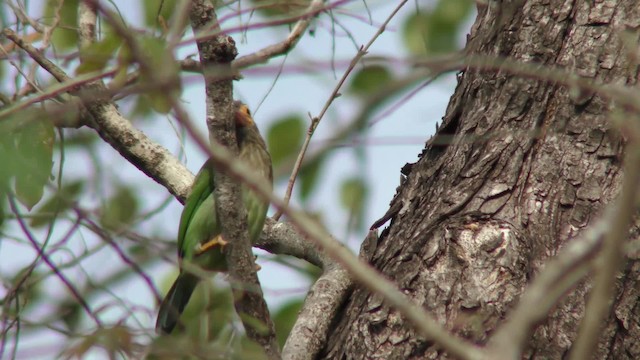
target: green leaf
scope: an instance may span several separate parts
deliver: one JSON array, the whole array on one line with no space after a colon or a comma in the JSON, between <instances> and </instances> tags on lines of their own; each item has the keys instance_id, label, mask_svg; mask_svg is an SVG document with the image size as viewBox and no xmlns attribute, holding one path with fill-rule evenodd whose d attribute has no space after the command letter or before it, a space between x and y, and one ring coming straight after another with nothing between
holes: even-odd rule
<instances>
[{"instance_id":1,"label":"green leaf","mask_svg":"<svg viewBox=\"0 0 640 360\"><path fill-rule=\"evenodd\" d=\"M276 168L284 161L296 155L302 143L305 129L303 119L297 115L290 115L276 121L267 131L267 140L273 163L273 167Z\"/></svg>"},{"instance_id":2,"label":"green leaf","mask_svg":"<svg viewBox=\"0 0 640 360\"><path fill-rule=\"evenodd\" d=\"M18 130L14 135L15 147L17 155L13 160L15 163L15 185L16 195L19 201L30 210L33 206L39 202L44 191L44 187L49 180L53 166L53 145L55 141L55 134L52 123L46 119L41 118L36 120L27 120Z\"/></svg>"},{"instance_id":3,"label":"green leaf","mask_svg":"<svg viewBox=\"0 0 640 360\"><path fill-rule=\"evenodd\" d=\"M273 317L278 341L281 347L283 346L297 318L298 318L298 314L303 304L303 299L296 299L285 304L279 309L277 311Z\"/></svg>"},{"instance_id":4,"label":"green leaf","mask_svg":"<svg viewBox=\"0 0 640 360\"><path fill-rule=\"evenodd\" d=\"M0 230L4 224L6 217L6 194L4 190L0 186Z\"/></svg>"},{"instance_id":5,"label":"green leaf","mask_svg":"<svg viewBox=\"0 0 640 360\"><path fill-rule=\"evenodd\" d=\"M301 15L308 6L311 0L253 0L254 5L257 10L264 15L270 17L279 17L284 16L294 18L299 15Z\"/></svg>"},{"instance_id":6,"label":"green leaf","mask_svg":"<svg viewBox=\"0 0 640 360\"><path fill-rule=\"evenodd\" d=\"M42 290L42 283L35 280L41 278L44 274L36 270L31 268L31 266L27 266L20 269L10 281L12 292L6 295L11 295L11 298L7 297L0 302L12 313L14 317L18 317L22 313L37 304L44 298L44 294ZM9 299L11 299L11 304L4 303ZM15 300L19 301L17 307L16 305ZM15 313L17 309L19 313Z\"/></svg>"},{"instance_id":7,"label":"green leaf","mask_svg":"<svg viewBox=\"0 0 640 360\"><path fill-rule=\"evenodd\" d=\"M82 148L84 152L85 151L97 143L99 138L92 132L86 129L79 129L75 131L65 134L64 139L64 147L68 149L70 147Z\"/></svg>"},{"instance_id":8,"label":"green leaf","mask_svg":"<svg viewBox=\"0 0 640 360\"><path fill-rule=\"evenodd\" d=\"M348 90L357 95L369 95L378 91L383 88L386 84L392 80L392 75L386 66L379 65L371 65L373 66L368 66L358 71L353 77Z\"/></svg>"},{"instance_id":9,"label":"green leaf","mask_svg":"<svg viewBox=\"0 0 640 360\"><path fill-rule=\"evenodd\" d=\"M175 60L171 51L167 48L167 44L163 39L152 37L144 37L140 42L145 55L145 65L147 66L142 73L141 82L150 85L152 90L144 93L153 109L160 113L167 114L172 108L172 101L178 98L182 92L181 83L179 75L180 69L178 64Z\"/></svg>"},{"instance_id":10,"label":"green leaf","mask_svg":"<svg viewBox=\"0 0 640 360\"><path fill-rule=\"evenodd\" d=\"M469 0L459 0L455 1L445 0L440 0L436 6L432 11L424 12L416 12L408 18L403 28L403 38L408 49L415 54L439 54L458 50L457 36L461 26L472 10L473 2Z\"/></svg>"},{"instance_id":11,"label":"green leaf","mask_svg":"<svg viewBox=\"0 0 640 360\"><path fill-rule=\"evenodd\" d=\"M426 53L424 34L426 30L426 24L429 20L428 14L425 14L416 12L409 16L403 26L402 32L405 45L410 52L414 54L423 55Z\"/></svg>"},{"instance_id":12,"label":"green leaf","mask_svg":"<svg viewBox=\"0 0 640 360\"><path fill-rule=\"evenodd\" d=\"M116 192L107 202L103 208L100 218L101 224L106 228L116 231L121 230L133 222L138 211L138 200L134 192L131 188L123 186L119 186Z\"/></svg>"},{"instance_id":13,"label":"green leaf","mask_svg":"<svg viewBox=\"0 0 640 360\"><path fill-rule=\"evenodd\" d=\"M42 113L25 111L8 119L0 119L0 160L4 167L0 180L0 184L4 184L5 190L10 183L10 179L14 178L16 196L21 203L30 209L39 202L43 194L44 188L49 179L53 165L53 147L55 140L55 134L53 126L48 120L42 117Z\"/></svg>"},{"instance_id":14,"label":"green leaf","mask_svg":"<svg viewBox=\"0 0 640 360\"><path fill-rule=\"evenodd\" d=\"M262 335L266 335L268 333L269 329L265 323L261 320L246 313L239 313L239 316L245 325L249 327L254 331Z\"/></svg>"},{"instance_id":15,"label":"green leaf","mask_svg":"<svg viewBox=\"0 0 640 360\"><path fill-rule=\"evenodd\" d=\"M146 96L142 96L132 95L132 100L133 98L134 103L132 111L132 117L138 119L145 118L153 114L153 109L151 105L151 100Z\"/></svg>"},{"instance_id":16,"label":"green leaf","mask_svg":"<svg viewBox=\"0 0 640 360\"><path fill-rule=\"evenodd\" d=\"M4 80L7 74L8 61L2 61L4 62L0 62L0 80ZM2 20L0 20L0 23L2 23ZM5 91L7 90L5 89L4 89Z\"/></svg>"},{"instance_id":17,"label":"green leaf","mask_svg":"<svg viewBox=\"0 0 640 360\"><path fill-rule=\"evenodd\" d=\"M42 227L54 220L56 215L72 207L77 197L80 193L84 186L84 182L80 181L75 181L68 184L64 184L62 188L58 190L58 192L52 195L39 209L34 215L30 222L30 226L34 228Z\"/></svg>"},{"instance_id":18,"label":"green leaf","mask_svg":"<svg viewBox=\"0 0 640 360\"><path fill-rule=\"evenodd\" d=\"M321 174L322 167L324 163L325 156L320 156L315 159L311 162L303 165L298 175L299 187L299 196L302 201L306 201L315 189Z\"/></svg>"},{"instance_id":19,"label":"green leaf","mask_svg":"<svg viewBox=\"0 0 640 360\"><path fill-rule=\"evenodd\" d=\"M145 23L147 27L160 28L161 23L159 21L158 16L163 17L162 18L165 23L169 21L177 9L176 8L177 0L147 0L140 2L144 16Z\"/></svg>"},{"instance_id":20,"label":"green leaf","mask_svg":"<svg viewBox=\"0 0 640 360\"><path fill-rule=\"evenodd\" d=\"M142 94L142 97L145 97L152 109L159 113L164 114L168 114L172 108L171 103L167 97L165 93L160 92L156 91L149 91L148 93Z\"/></svg>"},{"instance_id":21,"label":"green leaf","mask_svg":"<svg viewBox=\"0 0 640 360\"><path fill-rule=\"evenodd\" d=\"M458 27L462 25L473 8L475 2L470 0L459 0L455 1L445 0L440 0L432 13L432 16L438 19L443 23L448 24L453 27Z\"/></svg>"},{"instance_id":22,"label":"green leaf","mask_svg":"<svg viewBox=\"0 0 640 360\"><path fill-rule=\"evenodd\" d=\"M351 215L350 228L359 228L363 225L364 210L364 206L367 194L368 194L368 188L363 178L358 177L350 178L342 182L340 195L341 197L341 204Z\"/></svg>"},{"instance_id":23,"label":"green leaf","mask_svg":"<svg viewBox=\"0 0 640 360\"><path fill-rule=\"evenodd\" d=\"M144 75L148 77L156 78L161 76L167 78L171 78L176 77L180 69L172 53L168 48L165 39L154 37L142 37L140 40L141 47L146 59L146 64L150 66L149 73Z\"/></svg>"},{"instance_id":24,"label":"green leaf","mask_svg":"<svg viewBox=\"0 0 640 360\"><path fill-rule=\"evenodd\" d=\"M83 309L80 304L74 299L68 299L61 303L57 312L62 320L70 331L75 331L80 324L80 320L82 319Z\"/></svg>"},{"instance_id":25,"label":"green leaf","mask_svg":"<svg viewBox=\"0 0 640 360\"><path fill-rule=\"evenodd\" d=\"M79 339L65 349L61 357L64 358L87 358L91 351L100 348L104 350L107 354L118 354L125 358L132 357L134 349L133 335L128 327L121 325L115 325L110 327L99 327L92 333L79 337ZM111 356L108 358L113 358L116 356Z\"/></svg>"},{"instance_id":26,"label":"green leaf","mask_svg":"<svg viewBox=\"0 0 640 360\"><path fill-rule=\"evenodd\" d=\"M56 47L58 51L76 49L78 42L78 37L77 30L78 26L77 15L79 0L65 0L62 2L59 0L47 0L44 13L44 20L46 24L51 25L56 21L57 13L59 10L59 18L60 20L52 35L52 44Z\"/></svg>"},{"instance_id":27,"label":"green leaf","mask_svg":"<svg viewBox=\"0 0 640 360\"><path fill-rule=\"evenodd\" d=\"M81 63L76 70L76 74L81 74L104 69L107 65L116 55L117 52L123 41L112 32L109 32L107 36L102 40L91 44L81 49L80 54Z\"/></svg>"},{"instance_id":28,"label":"green leaf","mask_svg":"<svg viewBox=\"0 0 640 360\"><path fill-rule=\"evenodd\" d=\"M250 339L244 334L236 343L233 349L234 350L229 352L232 354L229 358L229 360L244 360L248 359L255 360L269 360L262 347L257 343Z\"/></svg>"},{"instance_id":29,"label":"green leaf","mask_svg":"<svg viewBox=\"0 0 640 360\"><path fill-rule=\"evenodd\" d=\"M17 117L12 117L8 118L0 118L0 164L3 164L3 171L0 171L0 188L5 191L9 189L11 179L15 176L16 168L17 164L15 160L17 155L13 134L15 130L19 125L19 121Z\"/></svg>"}]
</instances>

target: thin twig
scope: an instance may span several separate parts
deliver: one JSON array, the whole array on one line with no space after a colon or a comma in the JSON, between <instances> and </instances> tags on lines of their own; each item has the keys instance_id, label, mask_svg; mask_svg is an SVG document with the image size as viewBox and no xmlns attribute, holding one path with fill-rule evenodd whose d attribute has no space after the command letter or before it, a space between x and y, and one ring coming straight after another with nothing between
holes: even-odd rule
<instances>
[{"instance_id":1,"label":"thin twig","mask_svg":"<svg viewBox=\"0 0 640 360\"><path fill-rule=\"evenodd\" d=\"M21 229L38 254L48 266L56 275L73 295L89 316L98 326L102 326L100 319L94 314L89 305L71 282L58 268L38 244L30 230L28 228L18 209L14 198L10 195L8 197L11 210L15 215Z\"/></svg>"},{"instance_id":2,"label":"thin twig","mask_svg":"<svg viewBox=\"0 0 640 360\"><path fill-rule=\"evenodd\" d=\"M296 180L311 139L317 127L328 109L336 98L340 96L339 92L348 77L361 59L368 51L371 46L384 31L389 23L400 10L409 0L403 0L395 8L365 46L361 47L351 61L348 67L341 78L336 85L324 105L319 115L315 117L311 117L311 121L304 141L295 163L290 177L288 183L284 198L284 203L288 204L290 200ZM275 221L279 220L282 215L282 211L278 211L272 216Z\"/></svg>"},{"instance_id":3,"label":"thin twig","mask_svg":"<svg viewBox=\"0 0 640 360\"><path fill-rule=\"evenodd\" d=\"M312 360L318 358L318 354L326 345L326 341L330 334L329 330L346 298L353 290L354 281L347 270L330 258L331 263L325 263L324 271L322 275L314 284L308 294L287 339L283 349L283 359L288 360ZM370 231L362 244L359 257L365 261L369 260L375 247L378 236L377 231Z\"/></svg>"},{"instance_id":4,"label":"thin twig","mask_svg":"<svg viewBox=\"0 0 640 360\"><path fill-rule=\"evenodd\" d=\"M41 67L47 71L53 76L60 82L66 82L69 78L65 72L44 56L41 52L31 45L27 43L21 38L12 30L9 28L5 28L3 31L3 35L13 42L18 46L27 52L31 58L37 62Z\"/></svg>"},{"instance_id":5,"label":"thin twig","mask_svg":"<svg viewBox=\"0 0 640 360\"><path fill-rule=\"evenodd\" d=\"M238 69L265 62L272 58L286 53L294 48L308 27L313 18L321 12L326 10L323 4L324 0L313 0L294 26L290 33L284 41L273 45L268 46L251 54L239 58L231 62L232 67Z\"/></svg>"},{"instance_id":6,"label":"thin twig","mask_svg":"<svg viewBox=\"0 0 640 360\"><path fill-rule=\"evenodd\" d=\"M108 244L116 253L125 264L141 277L148 286L157 303L161 303L162 298L158 290L154 285L153 281L149 275L145 273L138 263L128 256L118 243L116 243L110 235L102 228L87 216L85 212L76 207L75 210L79 218L83 219L86 226Z\"/></svg>"}]
</instances>

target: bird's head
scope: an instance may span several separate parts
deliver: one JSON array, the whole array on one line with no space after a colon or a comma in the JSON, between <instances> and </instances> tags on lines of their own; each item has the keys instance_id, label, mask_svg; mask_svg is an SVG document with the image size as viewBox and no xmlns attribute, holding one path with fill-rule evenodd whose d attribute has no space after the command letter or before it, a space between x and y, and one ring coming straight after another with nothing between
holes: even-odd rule
<instances>
[{"instance_id":1,"label":"bird's head","mask_svg":"<svg viewBox=\"0 0 640 360\"><path fill-rule=\"evenodd\" d=\"M243 128L250 128L255 126L255 124L250 111L247 105L239 101L235 101L234 104L236 111L235 116L236 126Z\"/></svg>"},{"instance_id":2,"label":"bird's head","mask_svg":"<svg viewBox=\"0 0 640 360\"><path fill-rule=\"evenodd\" d=\"M272 184L273 180L271 158L264 140L260 134L259 130L251 115L251 113L247 105L239 101L234 101L235 108L236 136L240 153L239 156L251 166L251 168L256 169Z\"/></svg>"},{"instance_id":3,"label":"bird's head","mask_svg":"<svg viewBox=\"0 0 640 360\"><path fill-rule=\"evenodd\" d=\"M234 104L235 107L236 135L238 143L241 148L248 143L260 144L260 146L266 148L264 140L261 136L258 128L252 117L251 113L247 105L239 101L235 101Z\"/></svg>"}]
</instances>

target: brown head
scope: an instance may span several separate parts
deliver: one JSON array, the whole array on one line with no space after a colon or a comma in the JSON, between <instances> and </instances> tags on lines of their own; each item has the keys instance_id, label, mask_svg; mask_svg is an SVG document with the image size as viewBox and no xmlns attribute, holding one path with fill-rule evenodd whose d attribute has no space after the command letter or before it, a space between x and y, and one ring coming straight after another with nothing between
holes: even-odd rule
<instances>
[{"instance_id":1,"label":"brown head","mask_svg":"<svg viewBox=\"0 0 640 360\"><path fill-rule=\"evenodd\" d=\"M251 115L251 113L247 105L239 101L235 101L234 105L236 109L235 119L236 123L236 135L240 152L240 158L248 164L251 168L255 169L271 183L272 181L272 174L271 159L266 144L259 131Z\"/></svg>"},{"instance_id":2,"label":"brown head","mask_svg":"<svg viewBox=\"0 0 640 360\"><path fill-rule=\"evenodd\" d=\"M235 119L237 127L250 127L255 126L251 113L247 105L239 101L234 101L234 106L236 110Z\"/></svg>"}]
</instances>

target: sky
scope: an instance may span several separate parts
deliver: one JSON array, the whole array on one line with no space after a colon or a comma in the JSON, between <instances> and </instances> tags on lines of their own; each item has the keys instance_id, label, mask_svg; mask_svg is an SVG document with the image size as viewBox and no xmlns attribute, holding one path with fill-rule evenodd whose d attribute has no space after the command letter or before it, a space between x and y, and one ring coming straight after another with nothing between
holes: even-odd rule
<instances>
[{"instance_id":1,"label":"sky","mask_svg":"<svg viewBox=\"0 0 640 360\"><path fill-rule=\"evenodd\" d=\"M325 222L332 234L357 252L364 234L345 235L348 215L337 202L341 179L364 170L371 186L365 216L367 226L385 213L399 183L401 167L408 162L415 162L426 141L435 130L435 123L440 121L455 85L455 75L449 74L431 84L386 117L377 119L384 109L373 115L377 122L370 124L363 140L366 163L362 164L349 147L339 148L323 170L321 186L303 210L323 213ZM315 21L315 36L306 34L290 54L273 59L266 65L270 72L259 67L244 72L245 78L234 83L235 96L248 104L263 134L268 128L270 120L292 112L318 115L344 71L344 67L336 67L334 78L326 76L327 68L319 67L316 72L296 73L288 69L304 60L331 64L332 58L343 65L357 53L356 45L339 30L335 38L331 33L331 22L325 15ZM129 318L126 324L150 329L155 321L154 300L145 283L137 276L99 297L92 304L93 308L105 307L100 317ZM268 257L260 256L258 262L263 269L258 273L270 306L273 310L293 297L301 297L309 287L308 280L294 271L270 261ZM109 146L103 145L99 153L100 162L113 171L103 175L105 183L116 179L125 183L139 184L144 190L145 208L153 208L171 196L167 191L126 162ZM368 24L367 10L363 2L354 1L341 8L353 16L337 16L352 33L357 45L366 44L397 3L379 0L366 2L374 24ZM176 154L183 152L187 167L195 174L206 156L188 139L183 142L168 125L169 118L158 116L158 120L135 123L141 130ZM400 38L400 27L404 20L418 5L411 3L404 7L370 49L368 56L403 57L408 55ZM356 116L359 105L346 97L337 98L319 126L311 144L311 149L323 144L339 125L347 123ZM149 236L162 235L170 237L176 232L182 206L173 199L152 221L141 224L140 230ZM241 35L234 34L240 55L245 55L285 38L287 32L279 29L250 31ZM205 133L204 92L201 80L195 75L189 77L182 98L193 119L197 119L200 132ZM49 349L59 349L56 336L45 331L35 336L21 339L21 356L37 359L52 358ZM34 253L30 248L7 243L0 246L0 273L11 273L33 260ZM120 263L115 254L93 256L89 265L84 266L85 273L73 274L78 281L104 276L104 269ZM176 270L175 265L165 262L150 269L156 288L165 289ZM74 153L67 160L70 176L85 176L86 165L74 167L68 164L84 164L90 160L84 153ZM126 19L140 24L140 13L134 2L115 0ZM48 290L53 296L66 297L66 289L54 280ZM198 54L194 45L179 48L177 59ZM100 194L90 195L81 201L88 205L99 202ZM74 254L59 254L55 261L68 261ZM286 184L279 184L274 191L282 196ZM282 66L285 71L279 76L272 71ZM401 65L397 65L396 72L407 72ZM86 247L97 240L86 239ZM427 6L423 0L418 6ZM241 21L249 20L248 14Z\"/></svg>"}]
</instances>

